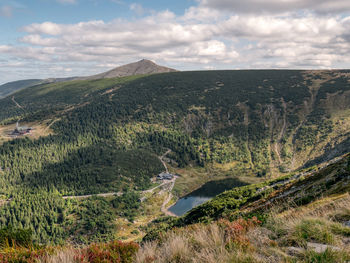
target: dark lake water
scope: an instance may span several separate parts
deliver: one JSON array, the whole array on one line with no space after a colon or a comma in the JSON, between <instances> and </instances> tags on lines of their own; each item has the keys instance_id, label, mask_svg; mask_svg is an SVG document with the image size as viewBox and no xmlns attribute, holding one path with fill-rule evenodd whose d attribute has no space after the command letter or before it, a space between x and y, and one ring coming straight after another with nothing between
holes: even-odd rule
<instances>
[{"instance_id":1,"label":"dark lake water","mask_svg":"<svg viewBox=\"0 0 350 263\"><path fill-rule=\"evenodd\" d=\"M229 178L227 179L219 180L215 181L211 181L203 185L203 186L177 201L176 204L169 208L169 211L173 213L178 216L182 216L193 208L211 199L217 195L223 192L240 186L247 185L247 183L243 182L238 179L234 178Z\"/></svg>"}]
</instances>

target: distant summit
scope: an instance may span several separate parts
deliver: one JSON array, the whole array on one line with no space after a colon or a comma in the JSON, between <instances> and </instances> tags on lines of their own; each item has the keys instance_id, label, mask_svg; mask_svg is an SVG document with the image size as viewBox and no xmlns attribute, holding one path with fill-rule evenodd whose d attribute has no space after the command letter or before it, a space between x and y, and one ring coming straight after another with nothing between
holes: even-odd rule
<instances>
[{"instance_id":1,"label":"distant summit","mask_svg":"<svg viewBox=\"0 0 350 263\"><path fill-rule=\"evenodd\" d=\"M176 72L177 70L170 68L158 65L152 61L144 59L140 60L140 61L121 66L106 72L88 77L82 78L85 79L90 80L99 79L110 78L121 77L137 75L148 74L166 73L169 72Z\"/></svg>"},{"instance_id":2,"label":"distant summit","mask_svg":"<svg viewBox=\"0 0 350 263\"><path fill-rule=\"evenodd\" d=\"M106 72L91 76L81 77L56 78L40 79L32 79L16 81L6 83L0 86L0 99L5 97L13 93L22 89L30 87L36 85L52 83L69 81L74 80L93 80L109 78L122 77L137 75L152 74L172 72L176 72L177 70L170 68L158 65L150 60L142 59L140 61L121 66Z\"/></svg>"}]
</instances>

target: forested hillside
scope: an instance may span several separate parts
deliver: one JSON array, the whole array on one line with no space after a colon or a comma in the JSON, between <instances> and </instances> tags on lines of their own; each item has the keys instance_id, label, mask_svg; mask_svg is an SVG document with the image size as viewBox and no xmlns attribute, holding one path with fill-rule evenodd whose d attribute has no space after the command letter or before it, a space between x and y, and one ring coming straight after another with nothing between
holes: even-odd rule
<instances>
[{"instance_id":1,"label":"forested hillside","mask_svg":"<svg viewBox=\"0 0 350 263\"><path fill-rule=\"evenodd\" d=\"M81 213L89 200L67 205L60 195L78 195L148 189L151 185L150 179L164 169L158 157L171 148L169 163L172 167L203 166L213 163L232 163L234 171L247 175L267 178L325 161L347 152L350 145L350 71L283 71L266 70L252 71L242 71L175 72L155 75L86 81L75 81L34 86L15 93L0 101L0 122L3 128L19 120L23 123L33 122L50 123L51 134L32 141L30 137L14 139L6 138L0 147L0 195L12 201L0 209L1 227L9 224L38 229L33 214L40 215L40 233L36 230L36 238L42 242L63 240L69 237L60 235L67 229L72 229L77 217L86 218ZM99 228L101 232L91 235L103 239L109 236L110 225ZM112 221L115 209L109 201L106 205L110 208L111 216L102 220L107 224ZM44 198L48 209L36 204L36 198ZM72 233L87 233L88 225L85 231L79 229Z\"/></svg>"},{"instance_id":2,"label":"forested hillside","mask_svg":"<svg viewBox=\"0 0 350 263\"><path fill-rule=\"evenodd\" d=\"M11 82L0 85L0 98L3 98L9 95L10 94L22 89L39 84L43 80L37 79L31 79L27 80L24 80Z\"/></svg>"}]
</instances>

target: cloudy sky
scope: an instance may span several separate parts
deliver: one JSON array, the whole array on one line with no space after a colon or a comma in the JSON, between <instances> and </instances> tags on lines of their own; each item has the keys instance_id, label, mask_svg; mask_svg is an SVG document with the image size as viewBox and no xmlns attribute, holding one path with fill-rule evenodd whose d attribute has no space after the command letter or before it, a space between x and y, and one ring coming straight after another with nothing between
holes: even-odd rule
<instances>
[{"instance_id":1,"label":"cloudy sky","mask_svg":"<svg viewBox=\"0 0 350 263\"><path fill-rule=\"evenodd\" d=\"M179 0L173 1L151 0L136 1L120 0L0 0L0 84L19 79L75 76L89 75L105 71L114 67L144 58L152 60L160 64L182 70L205 69L281 68L319 69L324 68L350 68L350 0Z\"/></svg>"}]
</instances>

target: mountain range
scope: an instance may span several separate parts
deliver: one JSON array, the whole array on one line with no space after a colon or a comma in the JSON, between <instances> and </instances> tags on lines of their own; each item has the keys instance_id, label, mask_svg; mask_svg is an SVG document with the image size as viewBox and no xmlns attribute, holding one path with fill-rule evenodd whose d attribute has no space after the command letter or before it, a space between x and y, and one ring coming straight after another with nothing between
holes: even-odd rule
<instances>
[{"instance_id":1,"label":"mountain range","mask_svg":"<svg viewBox=\"0 0 350 263\"><path fill-rule=\"evenodd\" d=\"M186 243L193 239L180 233L205 233L206 226L221 229L222 223L227 227L223 236L236 235L236 223L246 224L247 229L263 222L259 231L267 231L263 236L276 249L267 251L276 257L287 255L284 246L307 249L308 242L324 242L328 245L345 245L349 231L344 225L350 219L348 212L341 216L338 208L333 210L337 217L310 218L305 210L321 204L324 210L335 200L348 200L349 189L350 109L350 70L231 70L182 72L159 66L147 60L142 60L99 75L47 83L33 80L24 83L18 91L7 86L8 95L0 100L0 229L11 226L17 229L31 229L34 244L86 244L117 239L155 242L151 248L157 247L162 237L182 238ZM168 207L179 198L202 186L206 181L230 179L239 180L240 184L178 218L166 217ZM288 235L282 225L268 221L284 217L284 213L293 213L294 209L303 213L297 227L289 218L288 225L295 236ZM259 248L252 237L244 236L239 241L239 251L246 254L244 246ZM155 177L163 171L176 175L175 180L157 182ZM22 136L12 133L21 125L32 128L30 133ZM235 247L237 243L227 241L220 251ZM329 239L315 235L321 231L327 232ZM309 233L310 224L320 227Z\"/></svg>"},{"instance_id":2,"label":"mountain range","mask_svg":"<svg viewBox=\"0 0 350 263\"><path fill-rule=\"evenodd\" d=\"M161 66L160 66L149 60L143 59L142 60L115 68L106 72L91 76L81 77L56 78L42 79L32 79L15 81L7 83L0 85L0 98L5 97L16 91L32 86L42 84L61 82L76 80L96 80L106 78L124 77L129 76L135 75L154 74L160 73L173 72L177 70Z\"/></svg>"}]
</instances>

